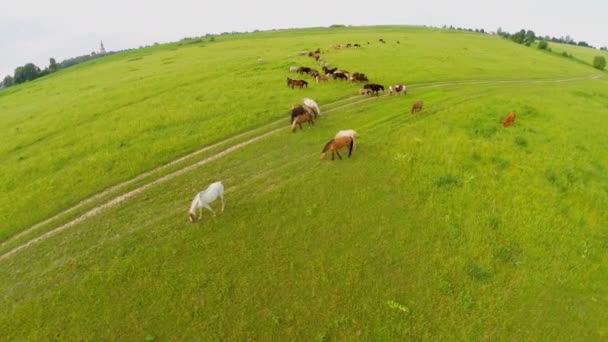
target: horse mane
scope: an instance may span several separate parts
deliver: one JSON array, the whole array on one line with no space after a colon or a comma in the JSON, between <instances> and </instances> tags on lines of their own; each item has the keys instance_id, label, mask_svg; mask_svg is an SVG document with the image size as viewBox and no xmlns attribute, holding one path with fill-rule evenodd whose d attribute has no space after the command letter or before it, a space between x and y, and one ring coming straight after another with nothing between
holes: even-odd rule
<instances>
[{"instance_id":1,"label":"horse mane","mask_svg":"<svg viewBox=\"0 0 608 342\"><path fill-rule=\"evenodd\" d=\"M331 144L333 143L335 139L331 139L324 147L321 153L325 152L329 149Z\"/></svg>"}]
</instances>

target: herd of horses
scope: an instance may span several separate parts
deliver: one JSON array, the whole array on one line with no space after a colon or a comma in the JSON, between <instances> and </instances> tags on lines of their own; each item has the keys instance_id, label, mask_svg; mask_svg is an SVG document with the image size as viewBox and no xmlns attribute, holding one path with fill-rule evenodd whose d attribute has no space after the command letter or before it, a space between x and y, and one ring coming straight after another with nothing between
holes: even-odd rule
<instances>
[{"instance_id":1,"label":"herd of horses","mask_svg":"<svg viewBox=\"0 0 608 342\"><path fill-rule=\"evenodd\" d=\"M346 80L352 82L370 82L365 74L357 72L352 73L336 67L330 69L330 64L321 59L320 48L310 52L302 51L300 55L307 55L313 58L322 66L323 74L312 68L303 66L297 67L293 66L289 68L289 72L295 72L303 75L307 74L313 77L317 82L328 81L331 76L335 80ZM221 209L223 213L225 204L224 197L224 186L220 180L211 184L204 190L198 193L192 201L188 214L190 221L194 223L198 220L202 220L202 208L207 208L215 217L216 213L209 204L220 198L222 204ZM302 130L302 124L308 123L311 127L321 114L320 108L314 99L304 98L302 104L296 104L292 106L290 119L291 125L291 131L295 133L297 126ZM338 131L335 136L325 144L321 152L321 159L324 159L330 151L333 161L336 154L341 160L340 149L348 148L348 159L355 149L358 133L353 129ZM360 95L379 96L379 92L386 90L383 85L372 83L366 83L359 91ZM388 87L389 95L407 94L407 86L403 84L395 84ZM296 87L301 88L308 87L308 82L300 79L292 79L287 76L287 86L293 89ZM417 100L412 105L410 113L414 114L421 111L424 105L423 100ZM503 123L504 128L514 125L516 113L511 111ZM348 43L346 47L360 47L359 43L352 45ZM378 39L382 43L387 44L383 39ZM341 44L335 48L342 48Z\"/></svg>"}]
</instances>

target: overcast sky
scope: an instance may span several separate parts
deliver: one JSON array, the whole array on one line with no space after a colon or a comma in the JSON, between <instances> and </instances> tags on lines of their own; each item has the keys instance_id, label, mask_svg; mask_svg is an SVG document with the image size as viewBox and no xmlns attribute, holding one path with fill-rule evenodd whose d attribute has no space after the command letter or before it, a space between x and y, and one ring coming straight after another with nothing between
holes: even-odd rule
<instances>
[{"instance_id":1,"label":"overcast sky","mask_svg":"<svg viewBox=\"0 0 608 342\"><path fill-rule=\"evenodd\" d=\"M195 36L226 31L249 31L257 29L327 26L334 24L361 25L403 24L440 26L449 25L494 31L499 27L511 33L522 28L531 29L538 34L557 36L569 35L576 40L583 40L597 47L608 45L608 0L581 0L575 1L553 0L434 0L412 1L407 0L349 1L308 0L304 1L274 0L175 0L169 1L111 0L1 0L0 5L0 78L12 73L16 67L31 61L42 68L48 65L49 57L54 57L58 62L64 59L97 51L102 39L107 51L132 48L157 42L171 42L187 36Z\"/></svg>"}]
</instances>

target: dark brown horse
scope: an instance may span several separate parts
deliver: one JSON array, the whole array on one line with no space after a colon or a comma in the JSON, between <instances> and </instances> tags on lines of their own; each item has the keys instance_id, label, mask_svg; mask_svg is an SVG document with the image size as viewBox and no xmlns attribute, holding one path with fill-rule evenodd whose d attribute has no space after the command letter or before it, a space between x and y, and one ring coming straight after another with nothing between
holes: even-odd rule
<instances>
[{"instance_id":1,"label":"dark brown horse","mask_svg":"<svg viewBox=\"0 0 608 342\"><path fill-rule=\"evenodd\" d=\"M308 73L311 71L311 68L307 67L303 67L303 66L298 68L297 72L301 74Z\"/></svg>"},{"instance_id":2,"label":"dark brown horse","mask_svg":"<svg viewBox=\"0 0 608 342\"><path fill-rule=\"evenodd\" d=\"M353 147L354 141L352 137L348 136L343 136L337 138L331 139L324 147L321 153L321 159L324 159L326 155L328 150L331 150L332 154L332 160L334 160L334 153L337 154L340 159L343 159L339 153L339 149L343 148L348 146L349 150L348 158L350 158L352 154Z\"/></svg>"},{"instance_id":3,"label":"dark brown horse","mask_svg":"<svg viewBox=\"0 0 608 342\"><path fill-rule=\"evenodd\" d=\"M333 73L332 76L335 79L343 79L348 80L348 75L342 72L337 72L337 71Z\"/></svg>"},{"instance_id":4,"label":"dark brown horse","mask_svg":"<svg viewBox=\"0 0 608 342\"><path fill-rule=\"evenodd\" d=\"M307 111L306 112L300 115L293 117L292 122L291 128L294 133L296 129L296 125L300 127L300 130L302 130L302 123L308 122L310 126L311 125L314 125L314 115Z\"/></svg>"},{"instance_id":5,"label":"dark brown horse","mask_svg":"<svg viewBox=\"0 0 608 342\"><path fill-rule=\"evenodd\" d=\"M296 86L300 88L307 87L308 84L309 83L303 80L295 80L288 78L287 79L287 85L294 89Z\"/></svg>"},{"instance_id":6,"label":"dark brown horse","mask_svg":"<svg viewBox=\"0 0 608 342\"><path fill-rule=\"evenodd\" d=\"M365 89L369 89L373 92L371 93L379 96L379 91L384 91L384 86L377 84L366 84L362 87Z\"/></svg>"}]
</instances>

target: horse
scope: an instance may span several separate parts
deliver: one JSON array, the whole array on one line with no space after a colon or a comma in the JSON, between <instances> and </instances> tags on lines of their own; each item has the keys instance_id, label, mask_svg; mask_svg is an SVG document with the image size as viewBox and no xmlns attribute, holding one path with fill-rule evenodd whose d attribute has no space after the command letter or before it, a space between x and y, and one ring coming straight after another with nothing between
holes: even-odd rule
<instances>
[{"instance_id":1,"label":"horse","mask_svg":"<svg viewBox=\"0 0 608 342\"><path fill-rule=\"evenodd\" d=\"M334 153L337 154L340 159L343 159L339 153L339 149L343 148L347 146L349 147L349 152L348 157L350 158L352 154L353 146L353 139L347 135L342 137L336 138L331 139L324 147L321 153L321 159L324 159L326 155L328 150L331 150L332 154L332 160L334 160Z\"/></svg>"},{"instance_id":2,"label":"horse","mask_svg":"<svg viewBox=\"0 0 608 342\"><path fill-rule=\"evenodd\" d=\"M332 69L330 69L326 66L323 66L323 70L326 75L331 74L332 74L337 71L338 68L336 67Z\"/></svg>"},{"instance_id":3,"label":"horse","mask_svg":"<svg viewBox=\"0 0 608 342\"><path fill-rule=\"evenodd\" d=\"M298 68L297 72L301 74L308 73L311 71L311 68L307 67L303 67L303 66Z\"/></svg>"},{"instance_id":4,"label":"horse","mask_svg":"<svg viewBox=\"0 0 608 342\"><path fill-rule=\"evenodd\" d=\"M213 216L217 216L216 215L215 211L211 208L209 204L216 200L219 197L222 203L221 212L225 211L224 210L225 204L223 193L224 195L224 187L221 181L210 184L205 190L198 193L194 198L191 204L189 211L189 218L192 223L195 223L198 219L202 220L202 209L203 207L207 209L212 212ZM200 210L200 214L197 219L197 210Z\"/></svg>"},{"instance_id":5,"label":"horse","mask_svg":"<svg viewBox=\"0 0 608 342\"><path fill-rule=\"evenodd\" d=\"M307 111L306 110L303 114L295 116L292 121L292 123L291 128L293 133L295 133L296 127L297 124L300 128L301 131L302 129L302 123L307 122L310 124L308 125L314 125L314 116L311 112Z\"/></svg>"},{"instance_id":6,"label":"horse","mask_svg":"<svg viewBox=\"0 0 608 342\"><path fill-rule=\"evenodd\" d=\"M334 72L332 75L332 76L334 79L338 79L338 78L347 80L348 78L347 74L340 72Z\"/></svg>"},{"instance_id":7,"label":"horse","mask_svg":"<svg viewBox=\"0 0 608 342\"><path fill-rule=\"evenodd\" d=\"M295 66L293 66L289 68L289 72L297 72L299 68Z\"/></svg>"},{"instance_id":8,"label":"horse","mask_svg":"<svg viewBox=\"0 0 608 342\"><path fill-rule=\"evenodd\" d=\"M310 73L309 74L314 78L320 75L320 74L317 70L311 69Z\"/></svg>"},{"instance_id":9,"label":"horse","mask_svg":"<svg viewBox=\"0 0 608 342\"><path fill-rule=\"evenodd\" d=\"M424 105L423 101L419 100L413 104L411 111L411 114L413 114L422 110Z\"/></svg>"},{"instance_id":10,"label":"horse","mask_svg":"<svg viewBox=\"0 0 608 342\"><path fill-rule=\"evenodd\" d=\"M510 112L503 123L503 127L505 127L505 128L510 126L513 125L516 118L516 113L514 112Z\"/></svg>"},{"instance_id":11,"label":"horse","mask_svg":"<svg viewBox=\"0 0 608 342\"><path fill-rule=\"evenodd\" d=\"M367 84L362 88L366 89L370 89L372 92L372 94L379 96L379 91L384 91L384 86L377 84Z\"/></svg>"},{"instance_id":12,"label":"horse","mask_svg":"<svg viewBox=\"0 0 608 342\"><path fill-rule=\"evenodd\" d=\"M351 83L352 82L356 82L358 81L363 82L367 82L369 81L365 74L356 72L355 73L354 72L350 78Z\"/></svg>"},{"instance_id":13,"label":"horse","mask_svg":"<svg viewBox=\"0 0 608 342\"><path fill-rule=\"evenodd\" d=\"M315 119L322 114L319 107L317 103L312 99L308 98L304 98L303 101L304 105L307 107L312 109Z\"/></svg>"},{"instance_id":14,"label":"horse","mask_svg":"<svg viewBox=\"0 0 608 342\"><path fill-rule=\"evenodd\" d=\"M371 89L367 89L364 88L360 89L359 94L362 95L371 95L372 92Z\"/></svg>"},{"instance_id":15,"label":"horse","mask_svg":"<svg viewBox=\"0 0 608 342\"><path fill-rule=\"evenodd\" d=\"M394 85L389 86L389 95L393 95L393 93L400 94L398 93L403 93L405 96L407 92L407 88L405 85L401 84L396 84Z\"/></svg>"},{"instance_id":16,"label":"horse","mask_svg":"<svg viewBox=\"0 0 608 342\"><path fill-rule=\"evenodd\" d=\"M321 82L322 81L328 81L329 78L327 76L323 75L320 75L315 77L317 83Z\"/></svg>"},{"instance_id":17,"label":"horse","mask_svg":"<svg viewBox=\"0 0 608 342\"><path fill-rule=\"evenodd\" d=\"M305 86L307 87L308 84L309 83L303 80L295 80L288 78L287 79L287 85L294 89L294 86L296 86L300 88L302 88Z\"/></svg>"},{"instance_id":18,"label":"horse","mask_svg":"<svg viewBox=\"0 0 608 342\"><path fill-rule=\"evenodd\" d=\"M356 148L356 138L358 137L358 133L354 130L351 129L347 130L342 130L337 133L334 138L347 137L348 137L352 138L353 142L353 152Z\"/></svg>"},{"instance_id":19,"label":"horse","mask_svg":"<svg viewBox=\"0 0 608 342\"><path fill-rule=\"evenodd\" d=\"M360 47L360 44L356 43L352 46L356 47Z\"/></svg>"}]
</instances>

